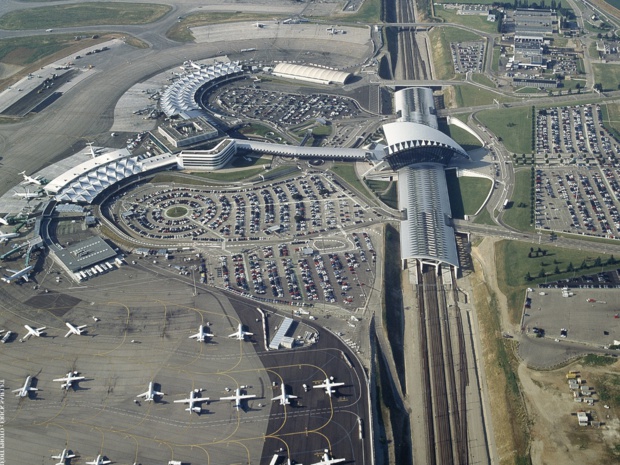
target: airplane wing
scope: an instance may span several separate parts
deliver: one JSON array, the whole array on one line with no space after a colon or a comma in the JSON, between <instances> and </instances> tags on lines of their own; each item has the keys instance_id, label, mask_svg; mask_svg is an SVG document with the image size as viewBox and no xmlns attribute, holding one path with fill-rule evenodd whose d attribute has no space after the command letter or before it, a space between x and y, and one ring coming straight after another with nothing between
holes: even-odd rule
<instances>
[{"instance_id":1,"label":"airplane wing","mask_svg":"<svg viewBox=\"0 0 620 465\"><path fill-rule=\"evenodd\" d=\"M197 338L201 336L201 335L200 331L199 333L197 333L193 335L189 336L189 338Z\"/></svg>"},{"instance_id":2,"label":"airplane wing","mask_svg":"<svg viewBox=\"0 0 620 465\"><path fill-rule=\"evenodd\" d=\"M257 396L253 394L252 395L246 394L247 395L243 395L239 396L240 401L242 399L256 398L255 397Z\"/></svg>"},{"instance_id":3,"label":"airplane wing","mask_svg":"<svg viewBox=\"0 0 620 465\"><path fill-rule=\"evenodd\" d=\"M283 401L284 399L284 395L282 394L277 396L273 398L272 397L272 401L281 400Z\"/></svg>"},{"instance_id":4,"label":"airplane wing","mask_svg":"<svg viewBox=\"0 0 620 465\"><path fill-rule=\"evenodd\" d=\"M65 334L64 338L65 336L65 338L70 336L70 335L74 333L75 332L71 329Z\"/></svg>"},{"instance_id":5,"label":"airplane wing","mask_svg":"<svg viewBox=\"0 0 620 465\"><path fill-rule=\"evenodd\" d=\"M298 397L293 395L291 395L286 396L290 399L295 399Z\"/></svg>"},{"instance_id":6,"label":"airplane wing","mask_svg":"<svg viewBox=\"0 0 620 465\"><path fill-rule=\"evenodd\" d=\"M153 391L153 396L163 396L166 395L162 392L157 391Z\"/></svg>"},{"instance_id":7,"label":"airplane wing","mask_svg":"<svg viewBox=\"0 0 620 465\"><path fill-rule=\"evenodd\" d=\"M238 332L234 332L236 333L233 333L227 336L230 338L231 337L240 337L240 333Z\"/></svg>"},{"instance_id":8,"label":"airplane wing","mask_svg":"<svg viewBox=\"0 0 620 465\"><path fill-rule=\"evenodd\" d=\"M143 393L136 396L137 397L147 397L149 395L150 391L147 391Z\"/></svg>"},{"instance_id":9,"label":"airplane wing","mask_svg":"<svg viewBox=\"0 0 620 465\"><path fill-rule=\"evenodd\" d=\"M177 403L189 403L193 400L195 401L197 399L194 399L187 398L185 399L175 400L172 402Z\"/></svg>"},{"instance_id":10,"label":"airplane wing","mask_svg":"<svg viewBox=\"0 0 620 465\"><path fill-rule=\"evenodd\" d=\"M234 394L233 396L221 397L220 396L220 400L236 400L237 397Z\"/></svg>"}]
</instances>

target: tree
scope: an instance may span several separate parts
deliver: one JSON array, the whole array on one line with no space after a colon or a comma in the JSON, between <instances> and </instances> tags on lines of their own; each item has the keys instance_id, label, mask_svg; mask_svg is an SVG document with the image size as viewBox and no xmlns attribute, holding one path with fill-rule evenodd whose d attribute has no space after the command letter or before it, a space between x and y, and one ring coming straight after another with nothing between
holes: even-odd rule
<instances>
[{"instance_id":1,"label":"tree","mask_svg":"<svg viewBox=\"0 0 620 465\"><path fill-rule=\"evenodd\" d=\"M545 269L541 267L541 268L538 274L538 278L544 278L546 276Z\"/></svg>"},{"instance_id":2,"label":"tree","mask_svg":"<svg viewBox=\"0 0 620 465\"><path fill-rule=\"evenodd\" d=\"M580 264L580 269L584 270L589 268L588 267L586 260L584 259L581 265Z\"/></svg>"},{"instance_id":3,"label":"tree","mask_svg":"<svg viewBox=\"0 0 620 465\"><path fill-rule=\"evenodd\" d=\"M607 265L614 265L616 262L615 257L614 259L613 253L608 259L606 262Z\"/></svg>"},{"instance_id":4,"label":"tree","mask_svg":"<svg viewBox=\"0 0 620 465\"><path fill-rule=\"evenodd\" d=\"M532 278L529 271L528 271L525 276L526 283L527 282L528 282L532 280Z\"/></svg>"},{"instance_id":5,"label":"tree","mask_svg":"<svg viewBox=\"0 0 620 465\"><path fill-rule=\"evenodd\" d=\"M574 271L574 266L572 262L573 261L569 262L568 267L567 265L567 270L565 271L570 272Z\"/></svg>"},{"instance_id":6,"label":"tree","mask_svg":"<svg viewBox=\"0 0 620 465\"><path fill-rule=\"evenodd\" d=\"M556 265L555 269L554 270L554 274L560 274L560 271L559 266Z\"/></svg>"},{"instance_id":7,"label":"tree","mask_svg":"<svg viewBox=\"0 0 620 465\"><path fill-rule=\"evenodd\" d=\"M594 90L599 91L597 92L602 92L603 90L602 84L600 83L596 83L594 86Z\"/></svg>"},{"instance_id":8,"label":"tree","mask_svg":"<svg viewBox=\"0 0 620 465\"><path fill-rule=\"evenodd\" d=\"M600 267L602 265L602 261L599 255L595 260L594 262L594 266L596 267Z\"/></svg>"}]
</instances>

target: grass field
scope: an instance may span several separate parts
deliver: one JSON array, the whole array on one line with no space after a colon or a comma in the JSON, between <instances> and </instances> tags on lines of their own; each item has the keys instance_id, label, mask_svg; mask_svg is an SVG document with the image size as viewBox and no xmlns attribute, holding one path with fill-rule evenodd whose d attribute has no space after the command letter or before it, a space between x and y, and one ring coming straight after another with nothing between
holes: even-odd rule
<instances>
[{"instance_id":1,"label":"grass field","mask_svg":"<svg viewBox=\"0 0 620 465\"><path fill-rule=\"evenodd\" d=\"M607 129L618 137L620 137L620 104L616 103L607 103L609 104L602 105L601 108L603 115L603 124Z\"/></svg>"},{"instance_id":2,"label":"grass field","mask_svg":"<svg viewBox=\"0 0 620 465\"><path fill-rule=\"evenodd\" d=\"M466 150L472 150L481 146L480 142L472 135L468 132L456 126L452 125L447 125L444 119L441 119L439 123L439 129L443 132L448 135L453 139Z\"/></svg>"},{"instance_id":3,"label":"grass field","mask_svg":"<svg viewBox=\"0 0 620 465\"><path fill-rule=\"evenodd\" d=\"M366 180L367 185L377 196L382 201L391 208L398 209L398 190L396 181L386 181Z\"/></svg>"},{"instance_id":4,"label":"grass field","mask_svg":"<svg viewBox=\"0 0 620 465\"><path fill-rule=\"evenodd\" d=\"M604 64L594 63L592 65L594 73L595 79L595 83L599 83L602 84L603 90L618 90L618 86L620 83L620 65L613 64Z\"/></svg>"},{"instance_id":5,"label":"grass field","mask_svg":"<svg viewBox=\"0 0 620 465\"><path fill-rule=\"evenodd\" d=\"M497 136L502 138L504 144L509 151L520 154L532 152L532 133L531 106L506 109L488 110L478 113L477 117L489 130Z\"/></svg>"},{"instance_id":6,"label":"grass field","mask_svg":"<svg viewBox=\"0 0 620 465\"><path fill-rule=\"evenodd\" d=\"M512 199L512 206L504 212L503 219L506 224L520 230L527 231L533 230L531 223L531 172L529 168L520 170L515 173L515 182Z\"/></svg>"},{"instance_id":7,"label":"grass field","mask_svg":"<svg viewBox=\"0 0 620 465\"><path fill-rule=\"evenodd\" d=\"M501 49L499 46L495 46L494 48L493 46L493 52L492 69L493 71L498 72L499 68L499 62L501 55Z\"/></svg>"},{"instance_id":8,"label":"grass field","mask_svg":"<svg viewBox=\"0 0 620 465\"><path fill-rule=\"evenodd\" d=\"M236 168L240 168L244 167L265 165L270 164L272 160L271 156L267 155L260 157L248 157L238 155L232 159L229 166Z\"/></svg>"},{"instance_id":9,"label":"grass field","mask_svg":"<svg viewBox=\"0 0 620 465\"><path fill-rule=\"evenodd\" d=\"M336 18L342 21L368 23L372 24L380 21L381 11L381 0L365 0L357 12L345 12L335 13L329 16L329 18Z\"/></svg>"},{"instance_id":10,"label":"grass field","mask_svg":"<svg viewBox=\"0 0 620 465\"><path fill-rule=\"evenodd\" d=\"M91 26L105 24L118 25L141 24L151 23L161 18L171 10L171 6L142 3L129 3L97 2L79 4L46 6L12 11L0 17L0 28L10 30L57 28Z\"/></svg>"},{"instance_id":11,"label":"grass field","mask_svg":"<svg viewBox=\"0 0 620 465\"><path fill-rule=\"evenodd\" d=\"M473 73L472 75L472 79L473 81L478 83L489 87L494 88L496 87L494 82L490 80L487 76L481 73Z\"/></svg>"},{"instance_id":12,"label":"grass field","mask_svg":"<svg viewBox=\"0 0 620 465\"><path fill-rule=\"evenodd\" d=\"M174 218L178 218L183 216L187 214L188 213L188 209L182 206L176 206L169 209L165 212L168 217Z\"/></svg>"},{"instance_id":13,"label":"grass field","mask_svg":"<svg viewBox=\"0 0 620 465\"><path fill-rule=\"evenodd\" d=\"M518 322L521 315L523 295L526 288L540 283L549 282L576 276L600 272L601 266L594 266L597 256L602 261L602 270L618 268L618 264L604 266L610 256L606 254L598 254L572 249L556 247L541 246L541 251L547 254L539 253L537 258L535 254L539 246L528 242L504 240L497 243L495 251L498 283L502 292L507 296L512 322ZM526 277L528 272L532 279L527 282ZM584 261L588 268L580 269ZM571 263L574 271L568 271Z\"/></svg>"},{"instance_id":14,"label":"grass field","mask_svg":"<svg viewBox=\"0 0 620 465\"><path fill-rule=\"evenodd\" d=\"M450 42L477 41L482 40L481 36L471 32L452 27L436 27L430 33L432 52L434 62L435 76L436 79L452 79L455 75L454 67L450 50Z\"/></svg>"},{"instance_id":15,"label":"grass field","mask_svg":"<svg viewBox=\"0 0 620 465\"><path fill-rule=\"evenodd\" d=\"M257 168L252 168L226 172L201 172L191 173L195 176L198 176L205 179L223 182L236 182L251 178L257 175L266 172L262 166Z\"/></svg>"},{"instance_id":16,"label":"grass field","mask_svg":"<svg viewBox=\"0 0 620 465\"><path fill-rule=\"evenodd\" d=\"M78 42L75 41L75 34L63 34L61 35L54 35L36 36L13 38L0 40L0 61L4 63L18 65L28 65L68 47L79 45L79 49L97 42L91 39L84 39Z\"/></svg>"},{"instance_id":17,"label":"grass field","mask_svg":"<svg viewBox=\"0 0 620 465\"><path fill-rule=\"evenodd\" d=\"M501 102L513 102L515 99L469 84L455 85L455 99L458 107L467 107L492 104L495 98L496 99Z\"/></svg>"},{"instance_id":18,"label":"grass field","mask_svg":"<svg viewBox=\"0 0 620 465\"><path fill-rule=\"evenodd\" d=\"M435 16L442 19L446 22L450 23L459 24L484 32L491 33L497 33L497 23L487 21L486 16L472 15L458 15L455 9L445 9L439 4L435 9Z\"/></svg>"},{"instance_id":19,"label":"grass field","mask_svg":"<svg viewBox=\"0 0 620 465\"><path fill-rule=\"evenodd\" d=\"M331 171L340 177L349 184L362 194L368 195L369 191L362 181L358 178L356 173L354 163L339 162L334 164Z\"/></svg>"},{"instance_id":20,"label":"grass field","mask_svg":"<svg viewBox=\"0 0 620 465\"><path fill-rule=\"evenodd\" d=\"M464 219L465 215L473 215L480 207L484 201L491 187L491 181L483 178L459 177L456 176L455 170L447 170L446 174L452 217L458 219Z\"/></svg>"},{"instance_id":21,"label":"grass field","mask_svg":"<svg viewBox=\"0 0 620 465\"><path fill-rule=\"evenodd\" d=\"M489 211L485 208L477 215L473 222L473 223L477 224L490 225L494 226L496 224L493 220Z\"/></svg>"}]
</instances>

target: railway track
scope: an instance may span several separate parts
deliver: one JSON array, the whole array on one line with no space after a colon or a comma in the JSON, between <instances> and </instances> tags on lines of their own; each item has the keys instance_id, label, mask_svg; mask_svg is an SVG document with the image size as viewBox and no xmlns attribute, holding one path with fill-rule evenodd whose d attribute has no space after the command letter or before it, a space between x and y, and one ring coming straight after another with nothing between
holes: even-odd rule
<instances>
[{"instance_id":1,"label":"railway track","mask_svg":"<svg viewBox=\"0 0 620 465\"><path fill-rule=\"evenodd\" d=\"M401 28L398 33L398 46L397 73L401 79L410 80L425 80L429 78L426 67L426 64L421 56L415 29ZM397 22L404 23L411 23L415 22L415 15L414 0L395 0L396 4Z\"/></svg>"},{"instance_id":2,"label":"railway track","mask_svg":"<svg viewBox=\"0 0 620 465\"><path fill-rule=\"evenodd\" d=\"M427 458L429 464L451 465L456 464L460 465L467 464L469 460L465 390L468 382L466 364L465 342L459 310L454 308L455 314L451 316L450 309L446 304L443 281L434 267L423 265L418 276L418 303L420 323L420 339L421 369L425 394L424 401L424 413L427 435ZM453 351L454 346L457 350L456 355Z\"/></svg>"}]
</instances>

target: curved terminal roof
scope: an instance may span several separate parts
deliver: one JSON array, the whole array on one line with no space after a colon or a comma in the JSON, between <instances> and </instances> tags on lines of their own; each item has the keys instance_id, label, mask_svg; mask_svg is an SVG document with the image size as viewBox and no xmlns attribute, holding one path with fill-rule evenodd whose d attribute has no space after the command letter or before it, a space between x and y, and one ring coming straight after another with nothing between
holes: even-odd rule
<instances>
[{"instance_id":1,"label":"curved terminal roof","mask_svg":"<svg viewBox=\"0 0 620 465\"><path fill-rule=\"evenodd\" d=\"M417 259L430 264L446 263L456 267L459 266L454 230L451 224L451 212L448 194L448 189L443 166L435 163L429 163L403 167L398 172L398 195L399 207L403 215L400 232L401 252L401 260Z\"/></svg>"},{"instance_id":2,"label":"curved terminal roof","mask_svg":"<svg viewBox=\"0 0 620 465\"><path fill-rule=\"evenodd\" d=\"M297 79L322 84L332 84L332 83L344 85L352 77L351 73L348 73L326 68L315 67L315 66L300 65L288 63L280 63L275 66L273 73L274 75L293 79Z\"/></svg>"},{"instance_id":3,"label":"curved terminal roof","mask_svg":"<svg viewBox=\"0 0 620 465\"><path fill-rule=\"evenodd\" d=\"M467 152L451 138L439 130L420 123L408 122L394 122L383 125L383 129L387 143L387 155L385 159L389 164L391 168L395 170L413 163L428 162L434 162L447 165L454 154L458 154L468 158Z\"/></svg>"},{"instance_id":4,"label":"curved terminal roof","mask_svg":"<svg viewBox=\"0 0 620 465\"><path fill-rule=\"evenodd\" d=\"M162 110L168 117L175 115L180 115L186 119L202 115L204 113L196 101L195 96L196 92L206 84L217 79L242 72L242 68L237 61L229 63L219 63L212 65L182 76L171 85L166 88L163 93L160 102Z\"/></svg>"}]
</instances>

